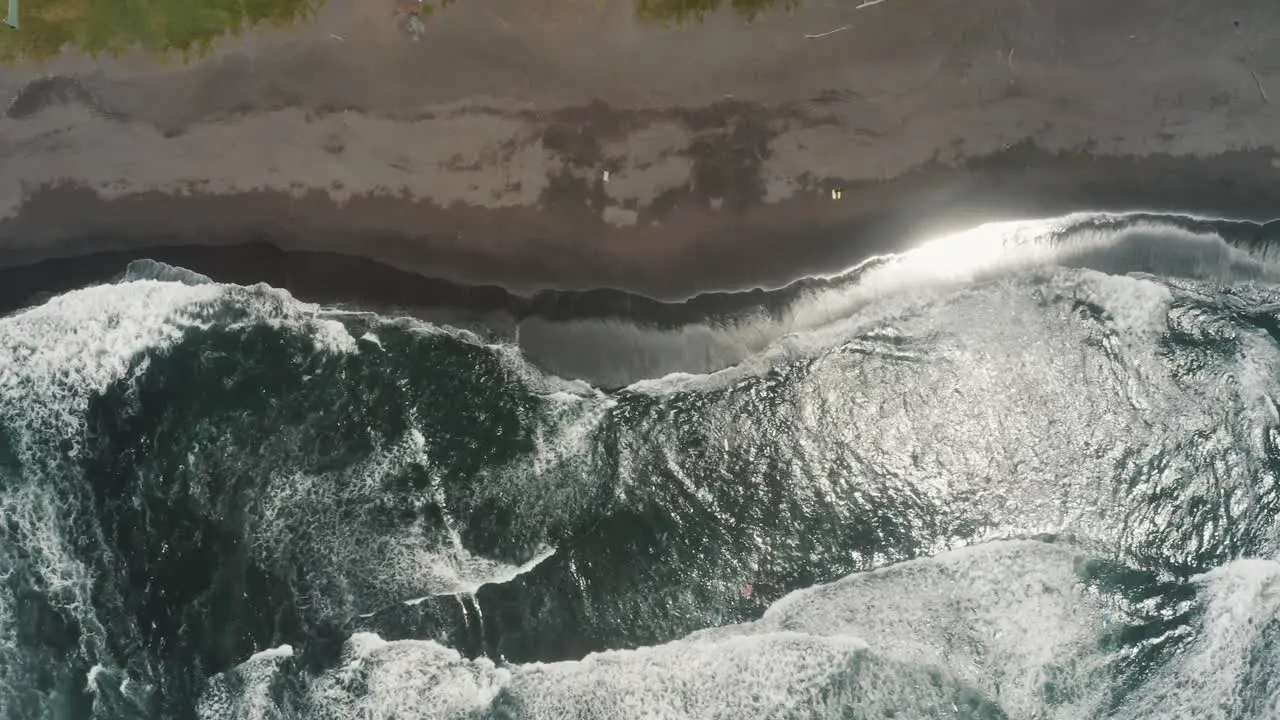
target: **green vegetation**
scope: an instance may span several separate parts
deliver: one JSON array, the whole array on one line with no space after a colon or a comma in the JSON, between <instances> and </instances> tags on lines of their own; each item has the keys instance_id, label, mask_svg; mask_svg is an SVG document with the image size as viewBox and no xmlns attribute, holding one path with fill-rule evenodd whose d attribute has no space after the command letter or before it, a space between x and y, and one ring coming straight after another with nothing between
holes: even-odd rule
<instances>
[{"instance_id":1,"label":"green vegetation","mask_svg":"<svg viewBox=\"0 0 1280 720\"><path fill-rule=\"evenodd\" d=\"M21 4L20 30L0 25L0 61L38 60L53 56L65 47L72 46L91 54L116 54L137 47L161 55L177 54L184 58L206 52L215 40L225 35L237 33L255 25L282 26L312 16L324 0L26 0Z\"/></svg>"},{"instance_id":2,"label":"green vegetation","mask_svg":"<svg viewBox=\"0 0 1280 720\"><path fill-rule=\"evenodd\" d=\"M723 4L723 0L636 0L636 12L638 17L651 21L674 25L680 25L690 22L701 21L707 16L719 10ZM759 15L770 10L791 10L800 4L800 0L729 0L729 5L740 15L748 20L753 20Z\"/></svg>"},{"instance_id":3,"label":"green vegetation","mask_svg":"<svg viewBox=\"0 0 1280 720\"><path fill-rule=\"evenodd\" d=\"M47 58L70 46L92 55L115 55L136 47L163 56L177 56L185 60L206 53L217 39L258 26L285 26L312 17L326 0L24 0L21 9L21 28L16 30L0 24L0 62L35 61ZM636 15L644 20L672 26L700 21L726 4L749 21L767 10L791 10L802 0L634 0ZM437 5L450 5L455 0L439 0L424 3L387 1L387 14L407 13L424 20Z\"/></svg>"}]
</instances>

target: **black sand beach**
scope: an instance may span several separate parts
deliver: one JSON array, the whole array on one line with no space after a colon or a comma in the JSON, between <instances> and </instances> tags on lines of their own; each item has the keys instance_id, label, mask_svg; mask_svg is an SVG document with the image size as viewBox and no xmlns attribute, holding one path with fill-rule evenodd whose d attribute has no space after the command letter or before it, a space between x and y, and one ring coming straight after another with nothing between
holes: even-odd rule
<instances>
[{"instance_id":1,"label":"black sand beach","mask_svg":"<svg viewBox=\"0 0 1280 720\"><path fill-rule=\"evenodd\" d=\"M852 2L809 2L793 13L770 13L749 24L729 11L676 30L642 23L625 7L454 4L433 16L417 40L394 23L390 6L365 1L327 7L312 24L230 40L208 57L185 66L137 57L90 59L73 54L0 72L0 91L12 98L0 126L0 267L17 268L53 259L189 245L220 247L249 243L362 258L428 278L531 295L540 290L611 288L668 302L714 291L778 286L984 221L1094 210L1149 210L1266 221L1280 214L1280 109L1280 6L1260 0L1225 3L1110 2L887 2L859 9ZM271 278L279 263L237 251L222 261L240 281ZM385 280L355 278L375 265L343 264L346 285L382 292ZM454 290L483 312L500 295L490 290Z\"/></svg>"}]
</instances>

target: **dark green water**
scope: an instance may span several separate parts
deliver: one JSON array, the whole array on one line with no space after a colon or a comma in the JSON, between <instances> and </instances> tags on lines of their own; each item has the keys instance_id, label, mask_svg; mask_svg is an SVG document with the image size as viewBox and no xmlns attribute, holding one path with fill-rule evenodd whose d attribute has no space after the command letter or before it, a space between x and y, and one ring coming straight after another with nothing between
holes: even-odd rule
<instances>
[{"instance_id":1,"label":"dark green water","mask_svg":"<svg viewBox=\"0 0 1280 720\"><path fill-rule=\"evenodd\" d=\"M553 376L529 363L518 347L409 319L307 306L272 288L229 286L139 263L119 283L74 291L0 320L0 718L873 717L1066 718L1274 718L1280 707L1280 288L1259 226L1168 218L1079 218L983 228L813 284L781 309L704 320L682 328L635 328L622 318L607 327L659 346L738 343L724 370L653 377L610 391ZM564 343L562 365L578 352L608 359L603 349Z\"/></svg>"}]
</instances>

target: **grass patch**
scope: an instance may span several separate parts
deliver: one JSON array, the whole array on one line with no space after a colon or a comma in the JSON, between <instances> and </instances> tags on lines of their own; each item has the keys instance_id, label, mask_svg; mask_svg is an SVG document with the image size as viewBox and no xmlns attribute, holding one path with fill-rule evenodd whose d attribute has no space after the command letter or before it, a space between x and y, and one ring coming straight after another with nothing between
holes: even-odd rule
<instances>
[{"instance_id":1,"label":"grass patch","mask_svg":"<svg viewBox=\"0 0 1280 720\"><path fill-rule=\"evenodd\" d=\"M26 0L22 3L19 30L0 25L0 62L33 61L51 57L70 46L93 55L115 55L136 47L163 57L177 55L184 59L207 52L217 38L238 33L255 26L285 26L313 16L324 0L35 0Z\"/></svg>"},{"instance_id":2,"label":"grass patch","mask_svg":"<svg viewBox=\"0 0 1280 720\"><path fill-rule=\"evenodd\" d=\"M671 25L681 25L693 22L700 22L708 16L719 11L724 4L724 0L635 0L637 16L644 20ZM800 4L800 0L729 0L728 5L743 18L749 21L769 10L792 10Z\"/></svg>"},{"instance_id":3,"label":"grass patch","mask_svg":"<svg viewBox=\"0 0 1280 720\"><path fill-rule=\"evenodd\" d=\"M259 26L286 26L313 17L326 0L23 0L18 31L0 24L0 63L43 60L71 47L92 55L115 55L137 48L164 57L177 57L184 61L206 54L217 39ZM798 6L802 0L634 0L636 16L645 21L674 26L701 21L727 5L748 21L769 10L790 10ZM436 6L452 5L456 0L437 0L420 4L412 1L388 4L388 17L408 7L413 16L425 20Z\"/></svg>"}]
</instances>

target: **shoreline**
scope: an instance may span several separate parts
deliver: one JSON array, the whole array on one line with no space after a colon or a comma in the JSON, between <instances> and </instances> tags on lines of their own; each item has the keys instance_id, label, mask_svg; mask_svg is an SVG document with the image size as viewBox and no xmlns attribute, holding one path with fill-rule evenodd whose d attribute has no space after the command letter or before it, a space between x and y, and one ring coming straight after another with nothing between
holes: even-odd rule
<instances>
[{"instance_id":1,"label":"shoreline","mask_svg":"<svg viewBox=\"0 0 1280 720\"><path fill-rule=\"evenodd\" d=\"M44 262L120 254L138 258L183 247L209 251L258 242L283 254L312 253L369 261L454 290L424 289L426 304L436 304L435 293L472 288L528 299L549 292L616 292L661 304L680 304L705 296L776 292L801 279L833 275L876 255L905 250L933 237L993 221L1055 217L1081 212L1170 214L1264 223L1280 217L1280 201L1273 198L1271 159L1260 153L1227 153L1214 158L1127 158L1048 155L1028 145L957 166L923 168L890 181L843 184L841 201L817 193L734 211L676 205L654 211L650 223L613 229L589 212L589 187L557 207L486 209L463 206L440 208L430 203L395 197L357 197L340 204L314 191L302 197L265 190L234 195L146 193L107 201L88 189L65 185L40 192L26 201L17 216L0 221L0 237L18 239L0 245L0 270L12 271ZM237 282L251 281L242 271L231 271Z\"/></svg>"},{"instance_id":2,"label":"shoreline","mask_svg":"<svg viewBox=\"0 0 1280 720\"><path fill-rule=\"evenodd\" d=\"M289 292L294 298L338 311L374 312L384 316L400 316L471 331L484 341L517 345L525 359L554 376L586 381L599 388L614 389L675 372L705 375L739 363L788 333L796 310L801 317L858 282L859 272L799 278L777 288L705 293L674 303L615 289L545 290L524 296L495 285L471 286L414 273L361 257L306 250L285 250L260 241L219 246L196 245L151 247L44 261L35 265L0 270L0 317L75 288L116 281L132 261L147 259L190 270L218 282L245 285L263 283ZM1085 215L1063 227L1057 241L1087 241L1090 233L1119 233L1155 222L1177 232L1217 235L1226 243L1266 258L1280 248L1280 218L1265 223L1174 214L1135 213L1100 217ZM1148 268L1158 235L1139 230L1129 248L1115 256L1122 267L1135 261ZM1172 242L1169 259L1189 258L1187 243Z\"/></svg>"},{"instance_id":3,"label":"shoreline","mask_svg":"<svg viewBox=\"0 0 1280 720\"><path fill-rule=\"evenodd\" d=\"M539 287L527 294L495 283L470 284L446 277L426 275L365 256L322 250L283 248L269 241L228 239L226 243L144 244L135 247L126 239L123 250L101 250L102 238L96 238L94 250L87 254L65 254L28 263L0 266L0 316L22 309L45 297L118 279L131 261L152 260L196 272L217 282L249 286L260 282L289 292L300 300L337 307L355 306L426 311L443 308L472 319L503 313L514 321L535 318L557 322L588 319L623 319L657 328L674 329L692 322L725 320L751 313L781 311L801 293L841 281L841 276L875 257L910 250L914 243L891 245L828 271L794 276L776 284L709 289L678 298L657 297L623 287ZM1280 218L1206 216L1189 211L1111 210L1074 210L1081 215L1112 214L1121 220L1156 218L1188 231L1218 233L1230 244L1259 249L1280 241ZM1008 218L1019 220L1053 219L1064 215Z\"/></svg>"}]
</instances>

